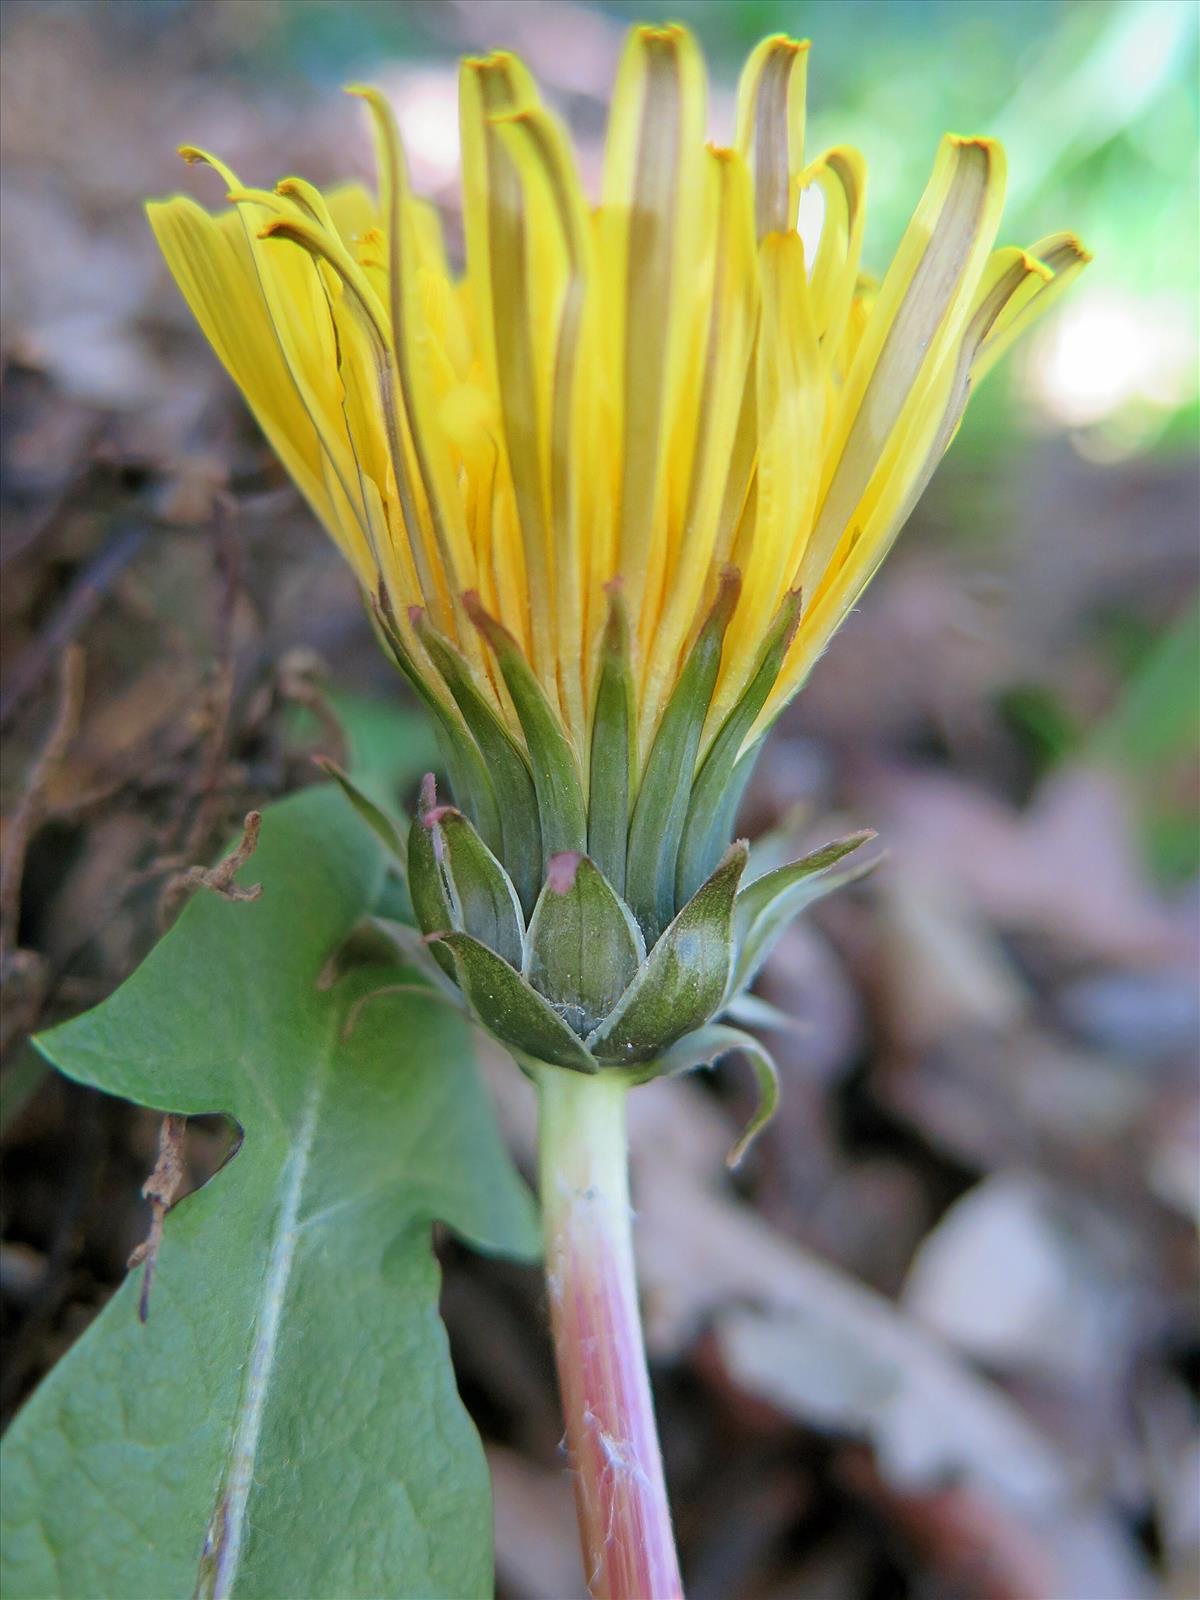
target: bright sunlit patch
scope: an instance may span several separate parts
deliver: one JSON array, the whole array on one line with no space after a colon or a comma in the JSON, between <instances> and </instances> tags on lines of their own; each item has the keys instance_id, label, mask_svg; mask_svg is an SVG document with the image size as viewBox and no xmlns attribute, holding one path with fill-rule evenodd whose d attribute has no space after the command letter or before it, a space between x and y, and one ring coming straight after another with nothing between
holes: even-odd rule
<instances>
[{"instance_id":1,"label":"bright sunlit patch","mask_svg":"<svg viewBox=\"0 0 1200 1600\"><path fill-rule=\"evenodd\" d=\"M1106 290L1078 297L1033 343L1026 366L1026 379L1032 398L1059 424L1080 429L1104 422L1130 407L1173 410L1195 396L1194 340L1184 335L1190 319L1188 308L1176 300L1146 299Z\"/></svg>"},{"instance_id":2,"label":"bright sunlit patch","mask_svg":"<svg viewBox=\"0 0 1200 1600\"><path fill-rule=\"evenodd\" d=\"M400 74L388 81L385 92L393 103L415 182L435 189L448 184L457 176L460 164L458 93L455 74L448 71L419 71Z\"/></svg>"},{"instance_id":3,"label":"bright sunlit patch","mask_svg":"<svg viewBox=\"0 0 1200 1600\"><path fill-rule=\"evenodd\" d=\"M806 260L809 264L810 277L820 240L826 210L824 194L818 184L812 184L803 190L800 196L797 220L797 230L803 242Z\"/></svg>"}]
</instances>

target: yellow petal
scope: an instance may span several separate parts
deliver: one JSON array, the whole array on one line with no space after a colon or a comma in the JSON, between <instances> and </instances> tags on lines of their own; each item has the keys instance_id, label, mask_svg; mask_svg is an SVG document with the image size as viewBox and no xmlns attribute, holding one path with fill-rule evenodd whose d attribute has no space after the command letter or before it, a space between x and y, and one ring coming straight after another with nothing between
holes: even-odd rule
<instances>
[{"instance_id":1,"label":"yellow petal","mask_svg":"<svg viewBox=\"0 0 1200 1600\"><path fill-rule=\"evenodd\" d=\"M536 422L535 454L524 470L535 472L547 551L547 650L552 649L556 668L547 675L557 685L569 729L583 746L589 653L586 647L584 582L588 526L581 501L595 447L578 414L587 406L585 387L593 364L594 342L586 337L585 314L591 271L590 231L582 193L566 138L554 119L539 107L492 119L488 132L502 147L488 169L497 175L509 160L521 195L521 248L527 270L506 319L512 324L508 337L499 336L505 296L499 279L493 278L493 299L497 320L497 351L508 350L519 329L529 340L529 376L534 384L526 411ZM519 383L511 396L504 390L506 416L523 409ZM499 360L498 371L503 385L512 361Z\"/></svg>"},{"instance_id":2,"label":"yellow petal","mask_svg":"<svg viewBox=\"0 0 1200 1600\"><path fill-rule=\"evenodd\" d=\"M722 513L728 496L740 511L753 458L754 430L748 417L739 430L744 394L755 385L752 358L759 307L759 287L751 183L745 162L735 150L708 149L706 170L713 189L713 269L707 296L709 303L702 369L693 400L692 429L680 467L686 496L680 520L680 535L666 582L661 619L654 637L644 697L643 743L657 718L684 648L712 597L716 575L728 556L734 529L727 527L722 540Z\"/></svg>"},{"instance_id":3,"label":"yellow petal","mask_svg":"<svg viewBox=\"0 0 1200 1600\"><path fill-rule=\"evenodd\" d=\"M928 483L957 428L968 399L975 366L990 338L1047 293L1054 279L1050 269L1026 251L1006 247L990 256L974 296L964 330L956 346L948 352L907 435L893 439L879 472L885 483L861 524L853 524L812 607L806 609L804 623L787 656L780 678L761 720L763 726L797 688L848 612L869 584Z\"/></svg>"},{"instance_id":4,"label":"yellow petal","mask_svg":"<svg viewBox=\"0 0 1200 1600\"><path fill-rule=\"evenodd\" d=\"M824 216L810 281L813 315L826 364L832 365L841 347L857 282L865 217L866 165L859 151L841 146L825 153L804 176L803 183L818 183L825 200Z\"/></svg>"},{"instance_id":5,"label":"yellow petal","mask_svg":"<svg viewBox=\"0 0 1200 1600\"><path fill-rule=\"evenodd\" d=\"M679 26L635 29L626 48L615 89L605 160L601 265L605 303L605 335L618 376L621 453L617 554L631 616L641 620L635 632L643 650L657 618L643 603L652 562L661 562L664 547L660 529L663 454L678 406L687 339L696 329L688 291L694 270L695 238L702 220L705 100L704 67L691 36Z\"/></svg>"},{"instance_id":6,"label":"yellow petal","mask_svg":"<svg viewBox=\"0 0 1200 1600\"><path fill-rule=\"evenodd\" d=\"M1088 258L1071 235L1055 235L1027 251L991 251L1003 192L1003 154L989 141L949 137L883 283L861 271L867 171L859 153L839 146L804 167L806 43L773 36L753 51L739 82L735 150L705 149L705 69L686 29L635 28L620 62L605 150L601 205L588 211L566 139L520 62L503 52L463 63L460 91L467 274L453 279L435 207L412 196L397 126L385 100L367 89L378 151L379 204L357 185L324 194L297 177L271 192L246 188L212 157L239 211L220 224L180 199L150 210L173 272L275 448L393 621L384 630L417 660L424 659L406 607L423 607L520 738L511 698L464 610L463 590L474 589L520 644L586 772L606 586L620 578L631 628L638 747L647 748L726 564L743 572L705 731L709 736L744 685L785 592L800 587L804 614L753 737L795 687L878 566L955 432L971 390L1022 330L1057 298ZM819 189L824 211L815 242L806 219Z\"/></svg>"},{"instance_id":7,"label":"yellow petal","mask_svg":"<svg viewBox=\"0 0 1200 1600\"><path fill-rule=\"evenodd\" d=\"M461 607L462 592L476 584L477 570L447 441L436 426L437 404L429 343L421 315L420 249L398 129L388 101L376 90L356 87L350 92L365 100L372 115L380 180L380 210L387 238L391 351L405 428L415 460L415 475L410 474L406 458L396 466L398 480L403 465L412 512L404 510L430 526L440 568L440 593L448 592L454 634L474 665L483 669L483 653Z\"/></svg>"},{"instance_id":8,"label":"yellow petal","mask_svg":"<svg viewBox=\"0 0 1200 1600\"><path fill-rule=\"evenodd\" d=\"M557 323L568 266L561 237L554 237L552 204L542 181L489 123L486 128L488 168L487 198L496 373L505 446L515 496L530 588L529 601L532 629L531 664L544 682L553 680L555 599L554 556L550 531L548 438L552 405L553 355L544 332Z\"/></svg>"},{"instance_id":9,"label":"yellow petal","mask_svg":"<svg viewBox=\"0 0 1200 1600\"><path fill-rule=\"evenodd\" d=\"M147 205L147 216L171 272L206 337L245 398L267 440L322 521L347 552L361 576L372 577L370 558L353 516L348 529L324 484L320 441L300 401L272 329L249 248L236 215L215 219L189 198L181 197Z\"/></svg>"},{"instance_id":10,"label":"yellow petal","mask_svg":"<svg viewBox=\"0 0 1200 1600\"><path fill-rule=\"evenodd\" d=\"M1073 234L1063 232L1039 241L1030 247L1028 254L1043 265L1051 276L1025 298L1005 308L983 340L972 369L973 382L978 383L1020 336L1055 304L1062 293L1093 259Z\"/></svg>"},{"instance_id":11,"label":"yellow petal","mask_svg":"<svg viewBox=\"0 0 1200 1600\"><path fill-rule=\"evenodd\" d=\"M460 69L459 94L464 231L466 236L467 278L478 344L495 384L488 187L488 145L486 126L489 118L535 108L540 102L535 84L522 63L508 52L498 51L486 57L464 59Z\"/></svg>"},{"instance_id":12,"label":"yellow petal","mask_svg":"<svg viewBox=\"0 0 1200 1600\"><path fill-rule=\"evenodd\" d=\"M759 239L769 233L787 231L795 225L795 182L803 166L806 107L806 81L809 41L794 41L783 34L765 38L750 55L741 75L738 94L737 147L750 166L754 182L756 228Z\"/></svg>"},{"instance_id":13,"label":"yellow petal","mask_svg":"<svg viewBox=\"0 0 1200 1600\"><path fill-rule=\"evenodd\" d=\"M374 199L360 183L346 183L324 192L324 199L334 226L351 253L358 240L379 222L377 207Z\"/></svg>"},{"instance_id":14,"label":"yellow petal","mask_svg":"<svg viewBox=\"0 0 1200 1600\"><path fill-rule=\"evenodd\" d=\"M803 558L800 581L806 595L813 596L838 542L854 520L894 430L906 427L943 352L959 333L997 228L1003 196L1004 170L1002 153L993 142L949 137L944 140L932 176L882 286L841 397L839 421L830 441L820 509Z\"/></svg>"},{"instance_id":15,"label":"yellow petal","mask_svg":"<svg viewBox=\"0 0 1200 1600\"><path fill-rule=\"evenodd\" d=\"M820 456L813 444L821 435L824 391L816 329L810 300L802 240L796 233L768 234L760 248L762 307L757 357L757 408L759 437L753 543L743 563L743 593L728 636L721 685L712 716L720 717L739 692L784 593L795 584L804 531L809 527L819 483Z\"/></svg>"}]
</instances>

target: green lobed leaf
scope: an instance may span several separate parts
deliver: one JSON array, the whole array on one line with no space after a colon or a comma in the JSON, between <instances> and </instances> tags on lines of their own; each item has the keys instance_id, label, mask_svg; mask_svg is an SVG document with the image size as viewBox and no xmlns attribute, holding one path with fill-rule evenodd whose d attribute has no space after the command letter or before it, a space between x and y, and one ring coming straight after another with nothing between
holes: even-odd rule
<instances>
[{"instance_id":1,"label":"green lobed leaf","mask_svg":"<svg viewBox=\"0 0 1200 1600\"><path fill-rule=\"evenodd\" d=\"M534 987L561 1011L577 1033L587 1034L608 1014L632 980L646 954L644 940L633 916L594 862L587 857L566 853L551 858L546 880L531 919L527 937L525 974Z\"/></svg>"},{"instance_id":2,"label":"green lobed leaf","mask_svg":"<svg viewBox=\"0 0 1200 1600\"><path fill-rule=\"evenodd\" d=\"M527 760L477 686L465 661L433 628L424 614L414 607L414 625L420 639L447 684L483 756L498 803L499 842L481 828L485 840L507 865L525 910L531 910L541 879L543 849L538 816L538 799Z\"/></svg>"},{"instance_id":3,"label":"green lobed leaf","mask_svg":"<svg viewBox=\"0 0 1200 1600\"><path fill-rule=\"evenodd\" d=\"M191 1596L486 1596L492 1592L488 1477L479 1442L458 1397L437 1307L438 1270L428 1242L431 1219L441 1218L482 1249L528 1253L535 1248L532 1206L503 1151L477 1080L467 1025L436 997L417 990L365 999L405 969L362 968L330 986L328 961L372 903L383 872L382 851L331 786L290 798L265 813L260 846L248 870L265 885L258 902L234 904L201 890L131 979L100 1007L42 1037L41 1050L70 1077L139 1102L185 1114L225 1110L243 1126L245 1143L229 1165L169 1213L146 1324L138 1323L135 1273L17 1415L4 1444L3 1592L11 1599L187 1600ZM343 1038L348 1012L359 1005L357 1026Z\"/></svg>"},{"instance_id":4,"label":"green lobed leaf","mask_svg":"<svg viewBox=\"0 0 1200 1600\"><path fill-rule=\"evenodd\" d=\"M591 1073L599 1067L564 1020L523 977L485 945L465 933L455 931L430 942L448 949L453 958L460 988L483 1025L516 1054L541 1062Z\"/></svg>"},{"instance_id":5,"label":"green lobed leaf","mask_svg":"<svg viewBox=\"0 0 1200 1600\"><path fill-rule=\"evenodd\" d=\"M877 835L868 828L832 842L751 882L737 896L734 921L736 953L727 998L732 998L752 981L788 924L810 904L862 876L877 864L878 856L834 870L844 858Z\"/></svg>"},{"instance_id":6,"label":"green lobed leaf","mask_svg":"<svg viewBox=\"0 0 1200 1600\"><path fill-rule=\"evenodd\" d=\"M663 716L642 776L629 833L626 887L627 898L651 945L675 912L676 867L679 847L690 800L696 756L720 664L725 633L741 588L736 570L727 568L722 574L718 595L687 659Z\"/></svg>"},{"instance_id":7,"label":"green lobed leaf","mask_svg":"<svg viewBox=\"0 0 1200 1600\"><path fill-rule=\"evenodd\" d=\"M619 896L625 892L627 847L631 800L636 768L636 715L628 617L617 579L608 584L609 612L602 638L589 764L588 853Z\"/></svg>"},{"instance_id":8,"label":"green lobed leaf","mask_svg":"<svg viewBox=\"0 0 1200 1600\"><path fill-rule=\"evenodd\" d=\"M601 1061L631 1064L656 1057L676 1039L706 1023L720 1007L729 977L733 946L733 912L738 885L748 857L748 846L741 840L731 846L713 874L681 910L652 951L612 1013L588 1039L588 1047Z\"/></svg>"},{"instance_id":9,"label":"green lobed leaf","mask_svg":"<svg viewBox=\"0 0 1200 1600\"><path fill-rule=\"evenodd\" d=\"M528 746L541 830L544 869L551 855L566 851L585 851L587 839L587 820L584 799L575 757L559 719L513 636L484 609L477 594L469 590L464 597L465 608L493 651L519 719Z\"/></svg>"},{"instance_id":10,"label":"green lobed leaf","mask_svg":"<svg viewBox=\"0 0 1200 1600\"><path fill-rule=\"evenodd\" d=\"M712 871L726 844L733 822L733 813L749 776L750 764L742 766L743 746L778 677L784 659L799 624L802 597L798 589L788 593L765 640L757 664L744 691L722 722L696 777L679 852L676 889L677 903L684 903Z\"/></svg>"}]
</instances>

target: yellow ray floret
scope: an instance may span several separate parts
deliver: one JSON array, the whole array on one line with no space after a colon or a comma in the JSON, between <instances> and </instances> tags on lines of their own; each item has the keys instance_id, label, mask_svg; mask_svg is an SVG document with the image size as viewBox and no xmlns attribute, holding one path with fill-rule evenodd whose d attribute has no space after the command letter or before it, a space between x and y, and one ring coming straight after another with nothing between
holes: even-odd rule
<instances>
[{"instance_id":1,"label":"yellow ray floret","mask_svg":"<svg viewBox=\"0 0 1200 1600\"><path fill-rule=\"evenodd\" d=\"M451 278L436 213L410 191L399 131L385 99L365 89L380 165L378 199L354 187L323 196L298 178L256 191L208 155L234 208L215 218L184 197L149 205L149 219L184 296L282 462L351 563L385 628L445 717L493 716L523 740L509 690L477 623L483 612L503 623L540 685L585 784L610 594L621 593L633 662L632 762L642 762L729 565L741 573L699 758L756 670L766 635L800 590L800 615L774 686L746 740L752 743L796 689L879 565L956 431L972 386L1090 258L1070 234L1054 235L1026 251L994 248L1004 191L1004 154L992 140L947 136L894 260L875 289L859 272L867 171L857 151L837 147L804 164L806 44L774 36L755 49L741 77L735 147L707 147L704 63L687 30L673 26L631 33L614 88L599 207L588 207L565 134L517 59L502 53L463 63L461 92L466 274ZM822 230L809 259L795 225L801 194L815 186L824 198ZM429 652L466 674L453 695Z\"/></svg>"}]
</instances>

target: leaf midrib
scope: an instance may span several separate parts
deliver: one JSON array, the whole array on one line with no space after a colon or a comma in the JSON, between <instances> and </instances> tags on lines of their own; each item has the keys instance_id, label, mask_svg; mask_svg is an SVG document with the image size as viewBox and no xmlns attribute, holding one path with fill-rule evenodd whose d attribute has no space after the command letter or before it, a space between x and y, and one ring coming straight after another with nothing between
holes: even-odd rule
<instances>
[{"instance_id":1,"label":"leaf midrib","mask_svg":"<svg viewBox=\"0 0 1200 1600\"><path fill-rule=\"evenodd\" d=\"M329 1072L329 1051L323 1051L309 1088L280 1175L281 1201L270 1250L249 1362L232 1430L227 1463L206 1535L195 1592L195 1600L228 1600L233 1593L243 1550L255 1465L282 1328L283 1308L303 1232L299 1213Z\"/></svg>"}]
</instances>

